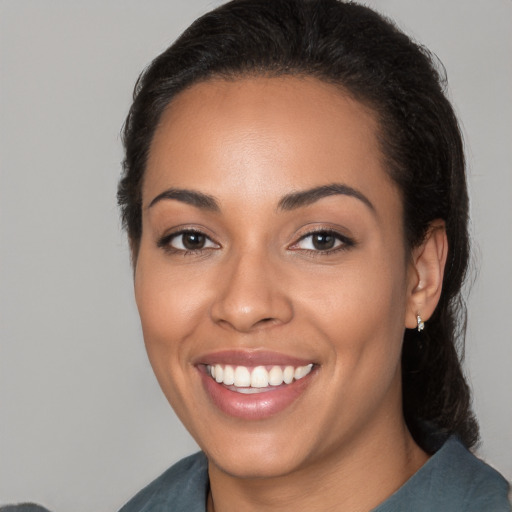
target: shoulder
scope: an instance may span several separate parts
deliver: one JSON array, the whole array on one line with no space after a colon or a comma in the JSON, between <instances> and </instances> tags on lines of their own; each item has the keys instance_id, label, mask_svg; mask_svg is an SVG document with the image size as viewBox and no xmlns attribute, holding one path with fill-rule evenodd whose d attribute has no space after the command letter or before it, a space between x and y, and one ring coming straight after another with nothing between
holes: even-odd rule
<instances>
[{"instance_id":1,"label":"shoulder","mask_svg":"<svg viewBox=\"0 0 512 512\"><path fill-rule=\"evenodd\" d=\"M208 477L207 460L204 453L200 452L181 460L166 471L132 498L119 512L179 512L183 511L190 512L204 512L208 488Z\"/></svg>"},{"instance_id":2,"label":"shoulder","mask_svg":"<svg viewBox=\"0 0 512 512\"><path fill-rule=\"evenodd\" d=\"M462 510L475 511L486 510L490 512L510 512L510 505L507 497L509 489L509 485L502 475L468 451L462 443L456 438L450 438L441 449L439 460L436 465L440 471L436 483L440 485L444 481L445 494L448 499L450 495L456 496L466 508Z\"/></svg>"},{"instance_id":3,"label":"shoulder","mask_svg":"<svg viewBox=\"0 0 512 512\"><path fill-rule=\"evenodd\" d=\"M374 511L377 512L393 512L413 510L420 512L434 511L439 512L450 512L455 510L463 512L510 512L511 508L507 497L509 486L506 480L495 470L469 452L456 437L451 437L444 444L418 472L414 475L393 495Z\"/></svg>"}]
</instances>

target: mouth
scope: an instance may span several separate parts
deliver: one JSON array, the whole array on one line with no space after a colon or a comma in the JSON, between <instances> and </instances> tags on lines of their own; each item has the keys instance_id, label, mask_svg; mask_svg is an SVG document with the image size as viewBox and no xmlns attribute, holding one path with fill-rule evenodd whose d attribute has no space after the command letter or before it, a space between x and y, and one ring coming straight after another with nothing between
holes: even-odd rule
<instances>
[{"instance_id":1,"label":"mouth","mask_svg":"<svg viewBox=\"0 0 512 512\"><path fill-rule=\"evenodd\" d=\"M248 420L263 420L284 411L304 394L318 370L318 365L312 362L271 353L246 353L238 352L223 352L205 357L196 367L199 371L206 394L212 404L224 414L233 417Z\"/></svg>"}]
</instances>

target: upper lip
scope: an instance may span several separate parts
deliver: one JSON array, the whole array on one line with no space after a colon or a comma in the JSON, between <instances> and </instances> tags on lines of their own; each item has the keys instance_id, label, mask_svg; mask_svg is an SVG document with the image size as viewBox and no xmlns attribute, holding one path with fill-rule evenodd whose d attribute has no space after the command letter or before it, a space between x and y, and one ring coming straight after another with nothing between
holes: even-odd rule
<instances>
[{"instance_id":1,"label":"upper lip","mask_svg":"<svg viewBox=\"0 0 512 512\"><path fill-rule=\"evenodd\" d=\"M304 366L313 362L312 360L297 357L277 352L264 350L223 350L206 354L198 357L194 362L195 365L202 364L208 365L221 364L252 367L257 366L275 365L280 366Z\"/></svg>"}]
</instances>

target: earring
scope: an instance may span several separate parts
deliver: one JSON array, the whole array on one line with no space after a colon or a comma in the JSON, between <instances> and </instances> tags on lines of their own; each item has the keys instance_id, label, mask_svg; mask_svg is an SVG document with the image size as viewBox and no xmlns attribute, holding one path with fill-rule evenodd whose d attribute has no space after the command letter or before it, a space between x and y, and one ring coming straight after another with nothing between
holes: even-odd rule
<instances>
[{"instance_id":1,"label":"earring","mask_svg":"<svg viewBox=\"0 0 512 512\"><path fill-rule=\"evenodd\" d=\"M425 325L419 314L417 316L417 328L418 332L420 332L424 329Z\"/></svg>"}]
</instances>

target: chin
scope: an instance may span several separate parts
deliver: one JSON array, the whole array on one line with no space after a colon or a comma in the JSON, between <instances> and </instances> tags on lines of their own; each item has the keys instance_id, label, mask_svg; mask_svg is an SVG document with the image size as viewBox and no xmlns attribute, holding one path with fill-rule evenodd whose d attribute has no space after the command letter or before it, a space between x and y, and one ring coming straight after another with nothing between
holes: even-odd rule
<instances>
[{"instance_id":1,"label":"chin","mask_svg":"<svg viewBox=\"0 0 512 512\"><path fill-rule=\"evenodd\" d=\"M233 477L244 479L266 479L282 477L294 472L301 467L302 463L298 454L289 454L280 450L270 450L266 449L264 454L259 447L257 450L251 450L247 451L235 450L220 455L207 453L208 461L221 471Z\"/></svg>"},{"instance_id":2,"label":"chin","mask_svg":"<svg viewBox=\"0 0 512 512\"><path fill-rule=\"evenodd\" d=\"M290 436L288 428L284 431L271 428L265 431L262 424L260 428L252 424L251 433L244 429L227 429L218 436L212 437L203 437L202 447L206 454L210 463L223 472L232 476L245 479L275 478L285 476L298 470L306 464L311 462L312 453L310 449L314 444L311 438L306 439L301 436ZM308 450L302 449L308 445Z\"/></svg>"}]
</instances>

